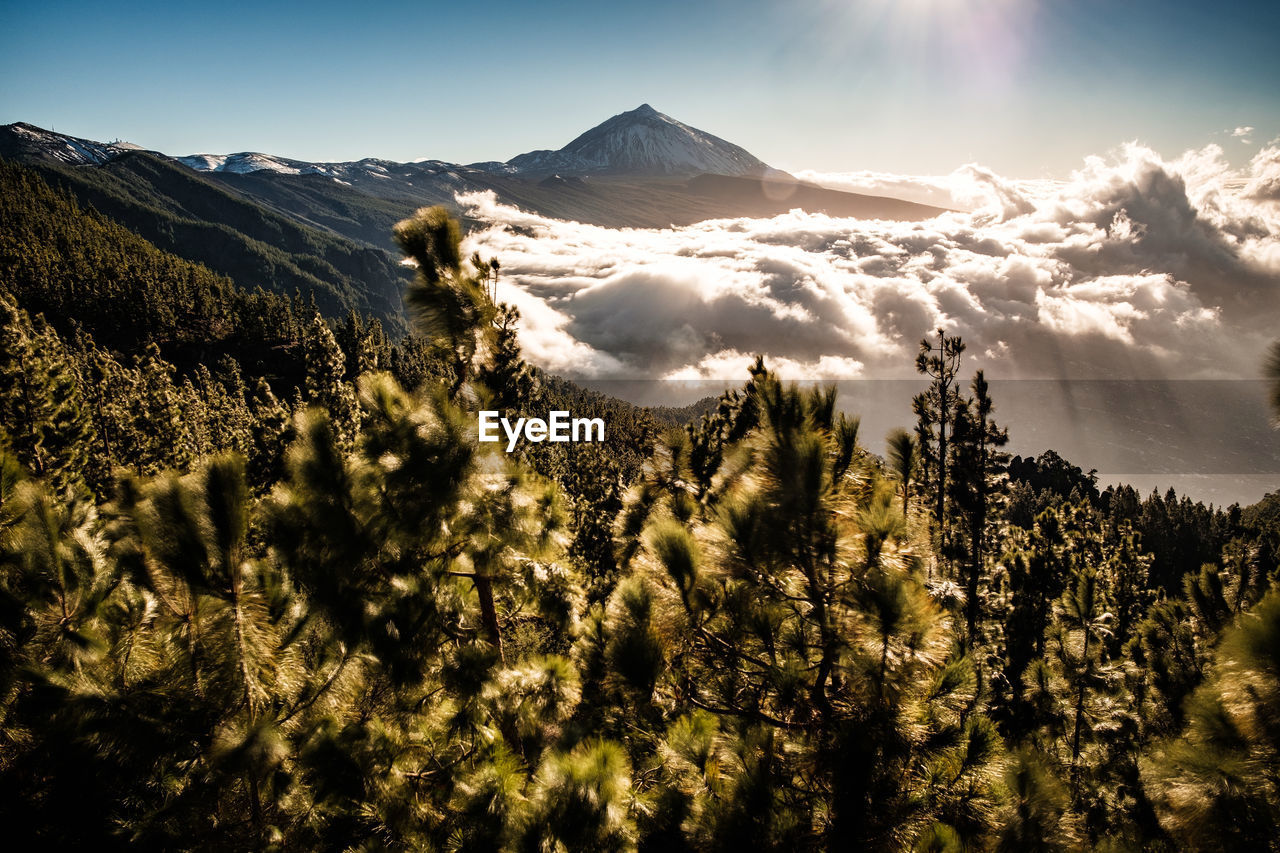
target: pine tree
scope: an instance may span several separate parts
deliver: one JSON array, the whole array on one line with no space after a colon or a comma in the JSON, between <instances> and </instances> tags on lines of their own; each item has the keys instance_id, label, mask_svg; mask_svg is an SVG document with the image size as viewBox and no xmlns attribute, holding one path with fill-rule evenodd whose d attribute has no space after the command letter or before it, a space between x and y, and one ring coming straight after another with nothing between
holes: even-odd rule
<instances>
[{"instance_id":1,"label":"pine tree","mask_svg":"<svg viewBox=\"0 0 1280 853\"><path fill-rule=\"evenodd\" d=\"M909 517L911 486L917 465L917 454L914 436L903 429L899 428L891 431L887 437L888 455L887 459L889 470L899 482L902 494L902 512L904 517Z\"/></svg>"},{"instance_id":2,"label":"pine tree","mask_svg":"<svg viewBox=\"0 0 1280 853\"><path fill-rule=\"evenodd\" d=\"M1209 656L1196 629L1194 616L1184 602L1175 598L1154 603L1137 626L1135 639L1129 650L1132 661L1141 670L1143 695L1154 707L1145 714L1150 732L1167 736L1181 728L1184 721L1185 699L1201 681L1209 662Z\"/></svg>"},{"instance_id":3,"label":"pine tree","mask_svg":"<svg viewBox=\"0 0 1280 853\"><path fill-rule=\"evenodd\" d=\"M89 453L94 440L93 423L87 412L73 360L57 334L38 316L35 322L0 293L0 447L7 446L33 475L46 479L57 489L82 482L89 467Z\"/></svg>"},{"instance_id":4,"label":"pine tree","mask_svg":"<svg viewBox=\"0 0 1280 853\"><path fill-rule=\"evenodd\" d=\"M457 222L441 207L421 209L411 218L398 223L393 234L400 248L418 266L415 280L405 299L413 311L419 328L435 350L446 356L453 374L449 396L455 399L471 377L473 362L477 355L489 347L496 307L490 297L486 286L491 269L481 268L468 272L464 269L460 246L461 232Z\"/></svg>"},{"instance_id":5,"label":"pine tree","mask_svg":"<svg viewBox=\"0 0 1280 853\"><path fill-rule=\"evenodd\" d=\"M1280 764L1280 738L1275 727L1280 714L1280 593L1273 588L1254 610L1226 632L1219 647L1214 675L1194 694L1187 706L1187 725L1182 736L1158 749L1142 768L1153 789L1161 824L1181 846L1204 851L1280 850L1280 789L1275 770Z\"/></svg>"},{"instance_id":6,"label":"pine tree","mask_svg":"<svg viewBox=\"0 0 1280 853\"><path fill-rule=\"evenodd\" d=\"M994 407L983 371L978 370L972 382L973 399L959 401L955 408L952 439L951 485L953 514L960 529L955 535L953 553L963 558L966 601L966 636L971 644L978 641L977 631L982 615L982 593L979 580L987 575L987 557L995 499L1003 487L1002 478L1007 457L998 449L1008 442L1007 430L1000 428L992 418Z\"/></svg>"},{"instance_id":7,"label":"pine tree","mask_svg":"<svg viewBox=\"0 0 1280 853\"><path fill-rule=\"evenodd\" d=\"M190 476L162 476L121 506L131 534L120 543L138 572L138 579L179 633L191 690L202 705L219 711L208 734L211 741L203 772L215 773L216 798L250 818L242 828L217 829L201 811L210 804L188 803L194 811L167 816L153 831L176 838L202 824L216 837L255 845L265 843L269 826L277 819L290 783L282 762L288 751L280 726L287 707L295 701L304 682L298 648L296 616L272 608L270 569L252 560L249 551L249 493L243 460L235 455L212 459ZM210 784L194 777L186 782L195 786Z\"/></svg>"},{"instance_id":8,"label":"pine tree","mask_svg":"<svg viewBox=\"0 0 1280 853\"><path fill-rule=\"evenodd\" d=\"M933 516L935 550L938 557L950 566L950 521L947 510L949 450L949 443L960 395L957 380L960 358L966 346L958 336L949 337L939 328L937 348L927 338L922 340L916 362L917 372L930 378L930 388L914 397L913 409L918 419L916 430L921 458L922 473L933 492L934 505Z\"/></svg>"},{"instance_id":9,"label":"pine tree","mask_svg":"<svg viewBox=\"0 0 1280 853\"><path fill-rule=\"evenodd\" d=\"M518 309L504 304L497 307L492 351L489 358L480 365L476 373L476 378L492 395L490 403L496 410L513 413L523 410L532 403L537 390L537 380L532 370L523 360L517 337Z\"/></svg>"},{"instance_id":10,"label":"pine tree","mask_svg":"<svg viewBox=\"0 0 1280 853\"><path fill-rule=\"evenodd\" d=\"M285 449L290 433L291 415L287 407L276 397L268 383L259 377L250 403L251 425L251 442L248 452L250 479L256 488L262 488L279 480L282 474Z\"/></svg>"},{"instance_id":11,"label":"pine tree","mask_svg":"<svg viewBox=\"0 0 1280 853\"><path fill-rule=\"evenodd\" d=\"M1008 582L1008 599L1003 618L1003 632L1005 657L1003 679L1009 690L1008 707L1002 710L1009 733L1018 741L1032 726L1033 709L1028 703L1028 672L1033 662L1045 655L1053 602L1065 592L1068 567L1066 554L1067 538L1059 513L1051 508L1038 515L1033 531L1018 534L1007 543L1008 550L1001 560Z\"/></svg>"},{"instance_id":12,"label":"pine tree","mask_svg":"<svg viewBox=\"0 0 1280 853\"><path fill-rule=\"evenodd\" d=\"M1079 796L1082 772L1082 755L1091 729L1087 704L1091 694L1107 683L1107 668L1103 652L1105 642L1110 636L1113 617L1108 609L1096 567L1087 564L1077 566L1072 579L1060 602L1059 625L1054 651L1070 692L1072 709L1069 750L1071 777L1074 795Z\"/></svg>"},{"instance_id":13,"label":"pine tree","mask_svg":"<svg viewBox=\"0 0 1280 853\"><path fill-rule=\"evenodd\" d=\"M531 807L514 849L532 851L552 849L602 851L606 853L622 853L636 849L635 827L630 817L627 800L631 789L630 771L626 757L620 748L610 743L587 743L570 752L549 755L538 769L531 792Z\"/></svg>"},{"instance_id":14,"label":"pine tree","mask_svg":"<svg viewBox=\"0 0 1280 853\"><path fill-rule=\"evenodd\" d=\"M1000 853L1050 853L1074 849L1078 841L1068 809L1069 798L1066 790L1044 766L1042 761L1032 750L1022 750L1007 772L1007 784L1012 794L1010 814L1000 832L998 844L995 849Z\"/></svg>"},{"instance_id":15,"label":"pine tree","mask_svg":"<svg viewBox=\"0 0 1280 853\"><path fill-rule=\"evenodd\" d=\"M148 345L143 354L134 358L133 394L136 405L124 413L130 419L129 432L133 446L126 455L127 462L143 475L155 474L168 468L185 468L191 463L191 441L187 425L183 417L181 391L174 381L176 370L172 364L164 360L157 345L153 343Z\"/></svg>"},{"instance_id":16,"label":"pine tree","mask_svg":"<svg viewBox=\"0 0 1280 853\"><path fill-rule=\"evenodd\" d=\"M1107 557L1102 568L1106 585L1110 590L1115 616L1115 625L1108 645L1114 656L1119 656L1125 646L1132 638L1143 615L1151 603L1148 580L1152 556L1142 552L1139 536L1128 521L1123 521L1109 539Z\"/></svg>"},{"instance_id":17,"label":"pine tree","mask_svg":"<svg viewBox=\"0 0 1280 853\"><path fill-rule=\"evenodd\" d=\"M327 322L316 312L304 340L306 372L306 399L309 404L320 407L327 413L341 443L347 447L354 441L359 425L359 410L354 389L346 380L346 358Z\"/></svg>"}]
</instances>

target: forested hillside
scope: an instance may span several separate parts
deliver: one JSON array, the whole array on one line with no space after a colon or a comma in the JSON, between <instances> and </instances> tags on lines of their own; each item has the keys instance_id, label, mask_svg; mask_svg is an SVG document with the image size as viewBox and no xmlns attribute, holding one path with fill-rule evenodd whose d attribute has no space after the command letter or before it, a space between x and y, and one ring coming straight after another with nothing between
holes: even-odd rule
<instances>
[{"instance_id":1,"label":"forested hillside","mask_svg":"<svg viewBox=\"0 0 1280 853\"><path fill-rule=\"evenodd\" d=\"M326 313L339 314L352 309L398 327L402 320L401 294L409 278L390 252L297 222L220 186L180 164L147 152L130 150L99 165L72 166L31 155L11 159L43 177L47 183L75 199L80 207L99 211L161 249L225 275L246 290L264 289L288 296L296 291L314 300Z\"/></svg>"},{"instance_id":2,"label":"forested hillside","mask_svg":"<svg viewBox=\"0 0 1280 853\"><path fill-rule=\"evenodd\" d=\"M520 357L517 311L492 301L493 259L462 257L458 226L438 207L397 225L394 238L418 270L405 295L417 334L397 339L360 311L325 312L307 298L255 292L160 248L27 170L4 164L0 236L0 813L14 849L535 850L1280 850L1280 493L1243 510L1109 487L1053 453L1011 460L985 376L968 374L962 340L946 335L923 341L917 365L926 388L889 439L865 435L831 390L784 385L761 360L694 422L664 429L655 415L542 375ZM604 444L525 444L513 455L475 439L479 409L543 416L555 407L607 421Z\"/></svg>"}]
</instances>

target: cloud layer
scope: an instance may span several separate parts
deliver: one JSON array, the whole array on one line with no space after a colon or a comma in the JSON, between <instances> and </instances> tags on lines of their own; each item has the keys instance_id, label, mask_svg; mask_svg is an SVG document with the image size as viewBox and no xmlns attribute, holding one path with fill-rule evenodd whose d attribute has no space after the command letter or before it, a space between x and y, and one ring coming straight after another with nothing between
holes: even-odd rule
<instances>
[{"instance_id":1,"label":"cloud layer","mask_svg":"<svg viewBox=\"0 0 1280 853\"><path fill-rule=\"evenodd\" d=\"M1092 158L1066 183L1010 181L974 165L938 179L868 173L805 177L834 187L942 204L959 210L921 223L842 219L796 211L769 219L715 220L673 230L611 229L545 218L497 203L490 193L459 198L487 227L471 235L468 248L502 260L500 298L521 308L521 340L529 359L556 373L587 378L740 378L753 354L762 353L788 378L910 377L918 339L939 326L963 336L976 365L1004 378L1208 378L1257 376L1264 349L1280 326L1280 145L1272 142L1244 169L1234 171L1214 144L1171 161L1133 144L1109 160Z\"/></svg>"}]
</instances>

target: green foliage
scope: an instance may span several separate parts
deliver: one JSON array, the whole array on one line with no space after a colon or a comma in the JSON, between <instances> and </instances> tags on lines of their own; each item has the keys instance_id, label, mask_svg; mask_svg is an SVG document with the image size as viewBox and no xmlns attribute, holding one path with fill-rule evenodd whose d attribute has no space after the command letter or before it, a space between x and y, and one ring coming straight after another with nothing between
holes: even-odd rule
<instances>
[{"instance_id":1,"label":"green foliage","mask_svg":"<svg viewBox=\"0 0 1280 853\"><path fill-rule=\"evenodd\" d=\"M460 247L461 233L458 223L441 207L420 209L413 217L398 224L394 231L397 244L416 265L417 274L405 297L423 334L436 350L446 355L453 371L452 396L456 396L469 379L473 360L480 349L494 338L493 322L496 308L486 287L488 269L474 267L472 272L464 270Z\"/></svg>"},{"instance_id":2,"label":"green foliage","mask_svg":"<svg viewBox=\"0 0 1280 853\"><path fill-rule=\"evenodd\" d=\"M967 714L970 679L931 679L948 661L943 617L930 605L891 486L880 484L856 442L855 425L835 411L833 393L786 388L764 369L758 369L747 392L756 423L730 442L735 430L712 418L702 428L718 433L720 466L694 487L697 460L674 441L632 497L649 520L638 568L664 590L660 622L671 635L669 658L682 663L659 674L655 699L668 715L688 715L668 734L669 749L685 759L670 769L684 797L666 807L687 811L683 831L711 847L748 844L757 848L860 845L892 849L919 836L937 820L972 843L989 834L996 795L992 770L1004 750L985 719ZM723 721L719 737L709 734L705 712ZM709 759L715 740L727 755L714 767ZM708 446L697 432L692 446Z\"/></svg>"},{"instance_id":3,"label":"green foliage","mask_svg":"<svg viewBox=\"0 0 1280 853\"><path fill-rule=\"evenodd\" d=\"M1067 809L1068 801L1066 790L1045 768L1034 752L1024 750L1019 752L1007 772L1006 783L1011 793L1010 814L1001 832L995 849L1001 853L1048 853L1073 849L1078 840Z\"/></svg>"},{"instance_id":4,"label":"green foliage","mask_svg":"<svg viewBox=\"0 0 1280 853\"><path fill-rule=\"evenodd\" d=\"M59 489L82 482L88 470L90 449L94 439L93 426L87 414L73 362L58 336L38 316L35 323L0 293L0 448L8 448L35 476L47 478L52 486Z\"/></svg>"},{"instance_id":5,"label":"green foliage","mask_svg":"<svg viewBox=\"0 0 1280 853\"><path fill-rule=\"evenodd\" d=\"M327 412L341 443L349 445L354 439L359 425L355 391L345 379L347 372L346 357L328 324L316 313L304 341L305 363L307 368L305 389L307 402Z\"/></svg>"},{"instance_id":6,"label":"green foliage","mask_svg":"<svg viewBox=\"0 0 1280 853\"><path fill-rule=\"evenodd\" d=\"M632 577L620 584L612 595L605 631L608 639L604 651L607 670L627 690L632 691L640 702L648 702L666 665L663 640L653 623L655 602L652 591L642 578Z\"/></svg>"},{"instance_id":7,"label":"green foliage","mask_svg":"<svg viewBox=\"0 0 1280 853\"><path fill-rule=\"evenodd\" d=\"M1167 830L1182 846L1209 851L1278 849L1280 834L1280 797L1275 770L1280 764L1280 743L1275 722L1280 719L1280 593L1273 589L1257 606L1254 611L1225 634L1218 650L1215 673L1197 690L1187 706L1187 726L1180 738L1159 747L1143 770L1152 779L1158 811Z\"/></svg>"},{"instance_id":8,"label":"green foliage","mask_svg":"<svg viewBox=\"0 0 1280 853\"><path fill-rule=\"evenodd\" d=\"M530 813L514 849L531 851L551 849L617 851L636 850L634 822L628 813L631 783L627 759L620 748L611 743L586 743L571 752L549 755L537 771L532 785Z\"/></svg>"},{"instance_id":9,"label":"green foliage","mask_svg":"<svg viewBox=\"0 0 1280 853\"><path fill-rule=\"evenodd\" d=\"M903 516L908 515L910 508L911 484L918 466L917 449L913 435L904 429L898 428L890 432L886 440L888 451L887 459L889 471L899 482L902 495Z\"/></svg>"}]
</instances>

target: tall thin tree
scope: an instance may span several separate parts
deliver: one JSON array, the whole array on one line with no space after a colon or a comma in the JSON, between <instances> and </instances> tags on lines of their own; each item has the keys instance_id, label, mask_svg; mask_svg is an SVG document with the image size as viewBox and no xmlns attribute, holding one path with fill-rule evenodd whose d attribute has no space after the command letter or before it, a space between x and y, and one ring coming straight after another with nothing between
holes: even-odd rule
<instances>
[{"instance_id":1,"label":"tall thin tree","mask_svg":"<svg viewBox=\"0 0 1280 853\"><path fill-rule=\"evenodd\" d=\"M918 431L921 441L920 450L933 479L934 495L934 527L935 545L940 558L949 563L948 552L949 547L947 506L948 466L948 444L956 407L960 398L957 381L960 358L966 347L959 336L948 337L943 329L939 327L937 347L929 338L922 339L916 361L917 372L931 379L930 388L915 397L913 406L920 420Z\"/></svg>"}]
</instances>

